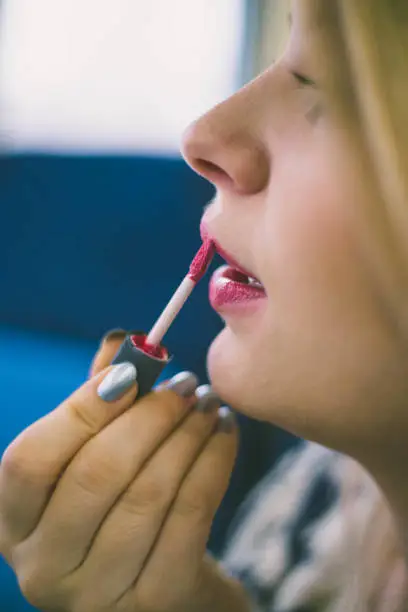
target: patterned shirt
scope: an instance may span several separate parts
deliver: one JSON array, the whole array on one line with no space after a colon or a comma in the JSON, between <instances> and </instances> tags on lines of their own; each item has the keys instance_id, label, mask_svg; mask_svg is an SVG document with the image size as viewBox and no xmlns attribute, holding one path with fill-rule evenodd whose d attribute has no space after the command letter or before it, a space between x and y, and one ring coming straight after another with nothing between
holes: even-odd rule
<instances>
[{"instance_id":1,"label":"patterned shirt","mask_svg":"<svg viewBox=\"0 0 408 612\"><path fill-rule=\"evenodd\" d=\"M353 545L358 545L378 490L369 476L359 477L350 484L344 500L341 484L345 468L354 462L346 457L318 445L306 442L285 454L277 467L267 474L249 495L239 510L229 530L226 547L219 561L226 572L243 583L251 599L253 612L314 612L351 610L350 599L356 570L343 561L349 559Z\"/></svg>"}]
</instances>

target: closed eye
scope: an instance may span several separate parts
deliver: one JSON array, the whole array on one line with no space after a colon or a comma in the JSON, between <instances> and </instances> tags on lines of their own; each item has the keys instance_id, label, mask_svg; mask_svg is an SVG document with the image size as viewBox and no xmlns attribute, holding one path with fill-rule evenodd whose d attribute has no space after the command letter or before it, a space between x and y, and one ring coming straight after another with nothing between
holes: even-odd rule
<instances>
[{"instance_id":1,"label":"closed eye","mask_svg":"<svg viewBox=\"0 0 408 612\"><path fill-rule=\"evenodd\" d=\"M299 84L304 87L316 87L316 84L313 80L306 76L300 73L293 71L292 70L292 74Z\"/></svg>"}]
</instances>

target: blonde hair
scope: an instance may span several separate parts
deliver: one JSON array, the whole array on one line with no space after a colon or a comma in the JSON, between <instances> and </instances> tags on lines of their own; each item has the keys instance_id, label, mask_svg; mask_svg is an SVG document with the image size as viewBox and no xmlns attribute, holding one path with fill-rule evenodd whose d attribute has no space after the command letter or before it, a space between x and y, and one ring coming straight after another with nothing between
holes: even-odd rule
<instances>
[{"instance_id":1,"label":"blonde hair","mask_svg":"<svg viewBox=\"0 0 408 612\"><path fill-rule=\"evenodd\" d=\"M314 21L316 34L312 41L320 62L326 61L326 75L325 86L330 97L330 107L336 115L352 150L357 151L356 159L367 178L367 188L369 195L358 211L363 215L361 226L366 228L367 260L381 282L389 311L392 315L396 326L407 341L408 334L408 202L408 3L404 0L366 0L359 2L352 0L306 0L310 20Z\"/></svg>"},{"instance_id":2,"label":"blonde hair","mask_svg":"<svg viewBox=\"0 0 408 612\"><path fill-rule=\"evenodd\" d=\"M357 213L362 215L363 247L367 249L367 259L381 284L385 305L399 338L407 347L408 333L408 17L408 0L306 0L307 16L315 26L315 52L326 61L327 88L332 109L361 167L361 172L366 173L369 196ZM391 513L384 498L377 488L364 512L364 528L361 538L350 537L349 561L350 573L355 579L344 585L343 599L332 606L331 611L366 612L393 612L401 609L405 602L405 563ZM344 503L344 526L359 524L359 517L347 515L347 499L351 491L367 480L368 476L360 466L345 458L342 480L342 496Z\"/></svg>"}]
</instances>

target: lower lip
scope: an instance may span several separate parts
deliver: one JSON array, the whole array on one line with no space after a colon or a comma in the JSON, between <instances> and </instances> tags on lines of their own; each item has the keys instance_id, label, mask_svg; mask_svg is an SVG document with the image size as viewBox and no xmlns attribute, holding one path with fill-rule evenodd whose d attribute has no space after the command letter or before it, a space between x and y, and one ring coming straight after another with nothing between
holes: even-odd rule
<instances>
[{"instance_id":1,"label":"lower lip","mask_svg":"<svg viewBox=\"0 0 408 612\"><path fill-rule=\"evenodd\" d=\"M210 283L210 301L211 305L215 310L236 309L246 307L255 307L262 304L268 296L263 288L234 280L240 274L235 274L234 269L228 266L224 266L215 271Z\"/></svg>"}]
</instances>

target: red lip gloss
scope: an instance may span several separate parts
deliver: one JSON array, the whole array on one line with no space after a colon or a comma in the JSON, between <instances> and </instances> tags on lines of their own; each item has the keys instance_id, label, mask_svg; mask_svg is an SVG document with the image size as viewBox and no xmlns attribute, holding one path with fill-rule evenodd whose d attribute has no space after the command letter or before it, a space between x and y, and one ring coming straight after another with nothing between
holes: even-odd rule
<instances>
[{"instance_id":1,"label":"red lip gloss","mask_svg":"<svg viewBox=\"0 0 408 612\"><path fill-rule=\"evenodd\" d=\"M188 273L175 292L164 310L148 334L142 332L126 337L114 359L111 364L130 362L137 368L137 379L139 387L138 397L142 397L149 393L163 370L172 358L168 350L161 343L164 336L197 284L205 274L215 254L215 245L210 239L204 239L202 246L191 263Z\"/></svg>"},{"instance_id":2,"label":"red lip gloss","mask_svg":"<svg viewBox=\"0 0 408 612\"><path fill-rule=\"evenodd\" d=\"M230 307L249 306L255 305L258 301L266 298L266 292L263 286L257 280L250 280L250 277L242 273L238 270L227 265L220 268L215 272L211 280L209 294L211 306L216 310L224 309Z\"/></svg>"}]
</instances>

